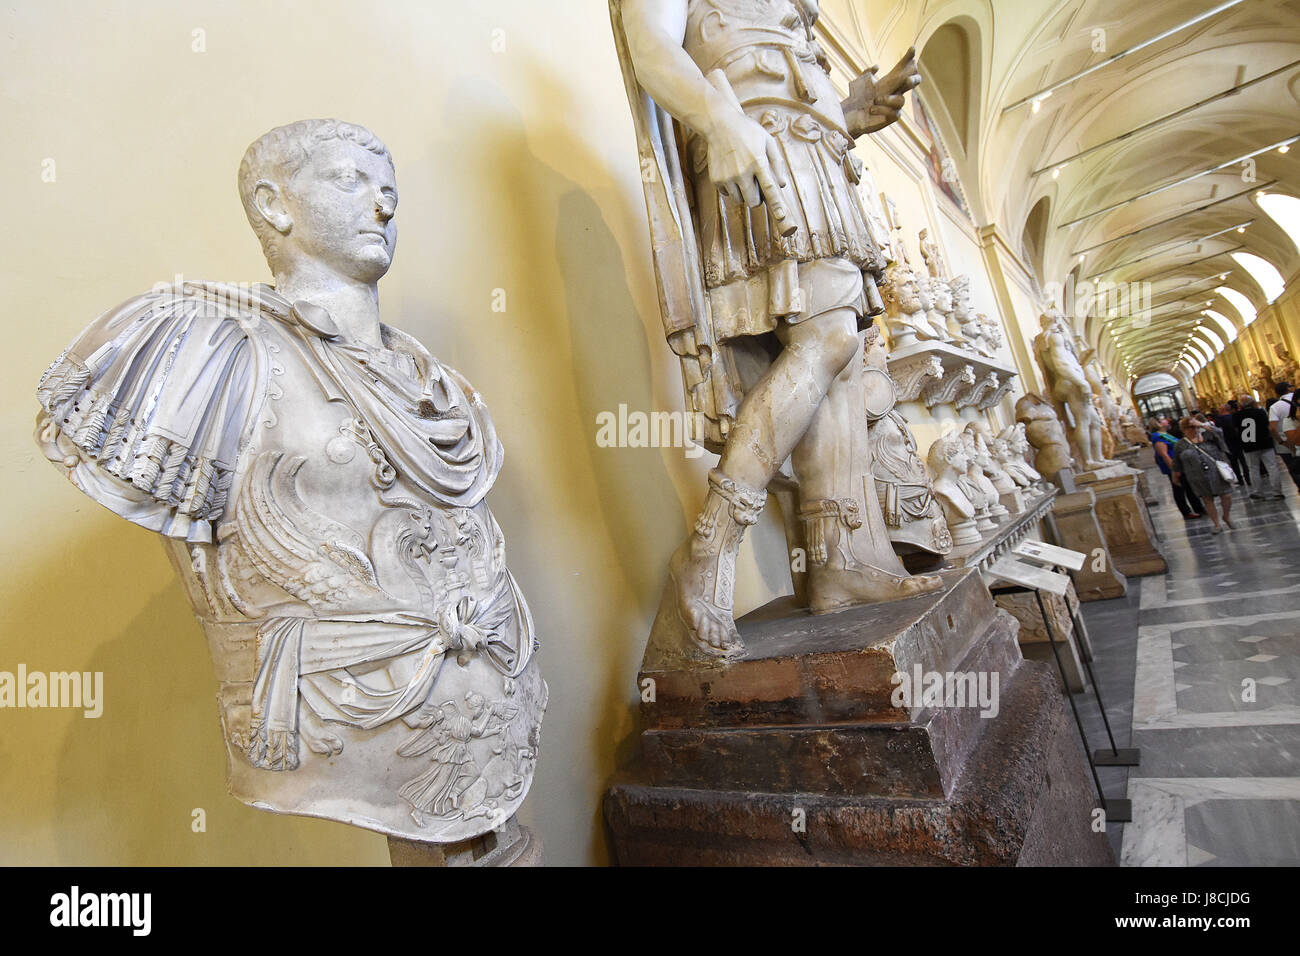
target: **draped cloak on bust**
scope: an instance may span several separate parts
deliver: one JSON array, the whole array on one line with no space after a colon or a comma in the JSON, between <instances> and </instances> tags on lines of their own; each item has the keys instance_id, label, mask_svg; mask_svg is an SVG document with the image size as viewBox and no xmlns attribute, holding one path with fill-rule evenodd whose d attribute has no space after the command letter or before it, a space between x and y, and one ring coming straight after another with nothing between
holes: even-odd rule
<instances>
[{"instance_id":1,"label":"draped cloak on bust","mask_svg":"<svg viewBox=\"0 0 1300 956\"><path fill-rule=\"evenodd\" d=\"M412 337L385 325L379 350L344 340L327 312L306 302L291 303L269 287L187 282L136 297L96 319L53 363L38 386L38 440L80 489L124 518L165 536L216 658L228 747L259 771L299 771L300 702L321 720L373 731L401 718L410 728L426 727L464 693L531 696L539 707L515 706L508 752L531 762L546 688L531 661L535 647L531 613L504 561L504 542L484 500L501 468L503 453L486 406L464 377L436 360ZM247 802L342 819L417 838L461 839L500 824L504 814L477 808L475 818L427 820L414 830L377 812L358 820L265 796L260 782L237 794ZM439 686L448 653L463 665ZM232 790L240 769L232 758Z\"/></svg>"}]
</instances>

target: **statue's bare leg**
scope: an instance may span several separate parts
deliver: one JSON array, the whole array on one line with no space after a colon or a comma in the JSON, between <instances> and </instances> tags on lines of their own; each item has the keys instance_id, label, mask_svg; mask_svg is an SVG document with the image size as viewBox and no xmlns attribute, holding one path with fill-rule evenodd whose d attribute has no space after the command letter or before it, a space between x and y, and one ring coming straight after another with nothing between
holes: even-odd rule
<instances>
[{"instance_id":1,"label":"statue's bare leg","mask_svg":"<svg viewBox=\"0 0 1300 956\"><path fill-rule=\"evenodd\" d=\"M854 605L896 599L942 587L939 576L910 576L893 550L875 491L865 429L861 350L837 376L792 455L792 464L799 487L799 515L805 530L810 608L816 613Z\"/></svg>"},{"instance_id":2,"label":"statue's bare leg","mask_svg":"<svg viewBox=\"0 0 1300 956\"><path fill-rule=\"evenodd\" d=\"M850 309L837 309L782 328L779 332L784 348L761 379L746 393L717 469L711 472L709 496L690 536L669 561L670 580L681 621L696 644L710 653L725 654L743 649L734 622L733 602L736 558L745 527L755 523L766 499L766 487L808 429L836 377L860 355L855 313Z\"/></svg>"}]
</instances>

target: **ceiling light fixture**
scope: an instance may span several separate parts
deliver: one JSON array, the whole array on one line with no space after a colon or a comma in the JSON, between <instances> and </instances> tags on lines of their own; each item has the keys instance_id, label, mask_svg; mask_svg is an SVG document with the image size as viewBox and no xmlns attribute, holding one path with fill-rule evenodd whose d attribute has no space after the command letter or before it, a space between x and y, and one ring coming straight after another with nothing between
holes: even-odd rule
<instances>
[{"instance_id":1,"label":"ceiling light fixture","mask_svg":"<svg viewBox=\"0 0 1300 956\"><path fill-rule=\"evenodd\" d=\"M1171 182L1152 188L1061 224L1057 228L1064 228L1109 212L1141 199L1146 198L1194 181L1208 175L1228 169L1280 146L1300 141L1300 135L1295 135L1224 162L1212 167Z\"/></svg>"},{"instance_id":2,"label":"ceiling light fixture","mask_svg":"<svg viewBox=\"0 0 1300 956\"><path fill-rule=\"evenodd\" d=\"M1102 61L1084 69L1046 88L1021 99L1003 109L1003 114L1028 103L1032 104L1033 111L1037 112L1041 101L1053 92L1141 50L1239 5L1245 0L1230 0L1189 20L1175 26L1149 39L1125 49Z\"/></svg>"}]
</instances>

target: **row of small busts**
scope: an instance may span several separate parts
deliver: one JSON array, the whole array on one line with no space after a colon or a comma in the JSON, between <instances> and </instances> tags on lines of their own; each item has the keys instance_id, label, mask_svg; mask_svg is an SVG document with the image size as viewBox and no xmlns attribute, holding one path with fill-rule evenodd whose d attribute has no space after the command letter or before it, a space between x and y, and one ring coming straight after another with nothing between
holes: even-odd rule
<instances>
[{"instance_id":1,"label":"row of small busts","mask_svg":"<svg viewBox=\"0 0 1300 956\"><path fill-rule=\"evenodd\" d=\"M927 457L935 494L941 504L954 544L958 546L978 543L1001 523L1025 508L1025 495L1039 495L1047 489L1044 479L1027 461L1026 454L1030 449L1024 424L1020 423L1008 426L995 436L984 421L973 421L962 430L942 436L932 444Z\"/></svg>"},{"instance_id":2,"label":"row of small busts","mask_svg":"<svg viewBox=\"0 0 1300 956\"><path fill-rule=\"evenodd\" d=\"M970 277L963 274L949 280L938 274L925 275L911 268L904 259L888 266L884 298L886 309L886 325L892 349L897 350L923 341L943 343L992 359L1002 343L1001 329L984 314L973 312L970 294Z\"/></svg>"}]
</instances>

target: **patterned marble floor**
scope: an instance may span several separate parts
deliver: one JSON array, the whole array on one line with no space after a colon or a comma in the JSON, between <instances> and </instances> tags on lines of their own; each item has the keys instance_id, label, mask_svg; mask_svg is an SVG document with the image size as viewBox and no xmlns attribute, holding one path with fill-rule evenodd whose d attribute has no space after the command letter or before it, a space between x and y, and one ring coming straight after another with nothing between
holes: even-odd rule
<instances>
[{"instance_id":1,"label":"patterned marble floor","mask_svg":"<svg viewBox=\"0 0 1300 956\"><path fill-rule=\"evenodd\" d=\"M1096 653L1094 668L1120 747L1130 742L1142 750L1140 768L1100 768L1103 787L1110 796L1128 795L1133 805L1133 822L1108 830L1118 856L1126 866L1300 865L1300 501L1290 480L1283 478L1285 501L1254 502L1234 495L1234 530L1212 536L1209 519L1184 522L1173 504L1166 479L1150 469L1148 483L1159 503L1150 509L1168 559L1168 574L1130 580L1127 598L1084 604L1084 619ZM1093 701L1078 699L1094 749L1106 739Z\"/></svg>"}]
</instances>

